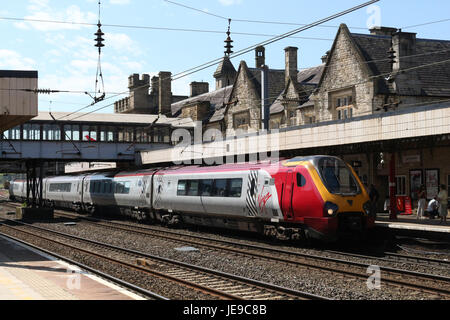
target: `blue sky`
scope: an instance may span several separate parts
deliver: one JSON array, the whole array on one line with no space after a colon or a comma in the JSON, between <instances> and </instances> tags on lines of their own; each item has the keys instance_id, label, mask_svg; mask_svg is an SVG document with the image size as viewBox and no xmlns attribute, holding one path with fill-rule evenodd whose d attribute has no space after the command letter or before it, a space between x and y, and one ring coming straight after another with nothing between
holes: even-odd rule
<instances>
[{"instance_id":1,"label":"blue sky","mask_svg":"<svg viewBox=\"0 0 450 320\"><path fill-rule=\"evenodd\" d=\"M298 27L293 25L243 22L234 20L251 20L307 24L364 2L364 0L277 0L172 0L179 3L210 13L207 14L176 5L163 0L102 0L101 18L102 24L161 28L202 30L206 32L178 31L136 28L103 27L105 46L102 53L102 65L106 92L114 93L127 91L127 77L133 73L148 73L152 76L161 71L170 71L175 74L223 56L225 35L228 24L227 17L232 19L231 28L234 50L237 51L268 39L271 36L240 35L235 33L246 33L270 35L282 34ZM10 18L66 21L71 22L98 23L98 0L18 0L14 1L3 1L0 11L0 27L2 38L0 45L0 69L13 70L39 70L39 88L78 91L94 91L98 52L94 45L96 26L31 22ZM266 62L271 68L284 69L284 47L295 46L299 48L299 69L321 64L320 58L331 46L340 23L346 23L352 32L368 33L367 27L372 23L401 28L405 31L418 33L419 38L450 39L450 21L409 28L406 27L450 18L450 2L446 0L421 1L417 0L382 0L371 7L363 9L327 23L325 27L318 27L295 35L302 38L287 38L266 47ZM72 112L91 103L93 99L82 93L39 95L39 111L67 111ZM215 87L213 75L215 66L172 82L172 94L188 95L190 81L210 81L210 90ZM232 61L236 68L241 60L245 60L250 67L254 66L254 52L237 57ZM113 102L117 97L83 110L92 111ZM101 112L113 112L113 107L106 107Z\"/></svg>"}]
</instances>

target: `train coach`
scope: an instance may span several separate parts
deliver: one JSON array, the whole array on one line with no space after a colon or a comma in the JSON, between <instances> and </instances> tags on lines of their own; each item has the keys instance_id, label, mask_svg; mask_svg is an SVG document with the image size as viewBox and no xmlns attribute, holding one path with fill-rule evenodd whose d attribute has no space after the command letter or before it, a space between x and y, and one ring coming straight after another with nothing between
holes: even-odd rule
<instances>
[{"instance_id":1,"label":"train coach","mask_svg":"<svg viewBox=\"0 0 450 320\"><path fill-rule=\"evenodd\" d=\"M176 225L180 223L243 230L261 233L273 237L287 239L297 239L308 238L333 241L342 235L361 234L373 227L374 221L367 192L351 167L338 158L327 156L312 156L279 161L275 163L241 164L229 164L217 166L185 166L129 172L109 173L75 176L55 177L44 179L44 196L46 203L55 206L70 207L77 210L93 213L102 212L132 216L140 220L159 221L166 225ZM11 192L17 197L16 187L23 191L13 182L10 187Z\"/></svg>"}]
</instances>

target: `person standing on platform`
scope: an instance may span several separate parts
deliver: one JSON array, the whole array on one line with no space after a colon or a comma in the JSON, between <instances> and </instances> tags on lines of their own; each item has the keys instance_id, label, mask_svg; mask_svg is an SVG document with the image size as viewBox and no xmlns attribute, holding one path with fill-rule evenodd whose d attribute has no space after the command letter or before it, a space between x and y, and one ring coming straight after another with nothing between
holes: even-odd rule
<instances>
[{"instance_id":1,"label":"person standing on platform","mask_svg":"<svg viewBox=\"0 0 450 320\"><path fill-rule=\"evenodd\" d=\"M426 189L424 185L421 185L421 186L418 192L418 200L417 219L423 219L424 217L424 213L426 205Z\"/></svg>"},{"instance_id":2,"label":"person standing on platform","mask_svg":"<svg viewBox=\"0 0 450 320\"><path fill-rule=\"evenodd\" d=\"M448 214L447 208L448 204L448 194L446 190L446 186L445 185L441 185L441 189L438 195L438 200L440 204L439 215L441 219L441 224L442 222L446 223L447 214Z\"/></svg>"},{"instance_id":3,"label":"person standing on platform","mask_svg":"<svg viewBox=\"0 0 450 320\"><path fill-rule=\"evenodd\" d=\"M437 216L439 216L439 210L438 212L439 204L437 200L437 196L436 196L428 203L428 207L426 211L426 215L431 219L433 219Z\"/></svg>"},{"instance_id":4,"label":"person standing on platform","mask_svg":"<svg viewBox=\"0 0 450 320\"><path fill-rule=\"evenodd\" d=\"M379 194L374 185L372 184L371 183L369 190L369 195L372 208L371 209L373 217L376 218L377 210L377 203L379 199Z\"/></svg>"}]
</instances>

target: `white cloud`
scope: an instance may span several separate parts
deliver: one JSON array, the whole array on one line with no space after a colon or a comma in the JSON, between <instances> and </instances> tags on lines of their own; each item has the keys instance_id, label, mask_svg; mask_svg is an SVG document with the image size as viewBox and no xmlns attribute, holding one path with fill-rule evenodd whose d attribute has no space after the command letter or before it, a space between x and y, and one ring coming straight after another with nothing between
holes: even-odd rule
<instances>
[{"instance_id":1,"label":"white cloud","mask_svg":"<svg viewBox=\"0 0 450 320\"><path fill-rule=\"evenodd\" d=\"M25 70L31 70L29 69L36 70L36 63L33 59L29 58L23 57L18 53L12 50L0 49L0 68L6 69Z\"/></svg>"},{"instance_id":2,"label":"white cloud","mask_svg":"<svg viewBox=\"0 0 450 320\"><path fill-rule=\"evenodd\" d=\"M79 7L75 5L71 5L65 9L60 11L55 10L48 5L48 0L30 0L30 4L27 8L30 14L24 17L24 19L37 20L41 21L28 21L18 22L14 24L17 28L26 29L35 29L39 31L73 30L79 30L85 26L78 24L72 24L69 22L84 23L95 23L97 18L97 14L90 12L82 12ZM70 23L50 23L42 22L42 20L62 21Z\"/></svg>"},{"instance_id":3,"label":"white cloud","mask_svg":"<svg viewBox=\"0 0 450 320\"><path fill-rule=\"evenodd\" d=\"M105 37L104 35L105 42L105 46L110 46L114 49L121 52L125 51L129 53L131 53L135 55L138 55L142 53L138 46L128 35L121 33L115 33L105 32Z\"/></svg>"},{"instance_id":4,"label":"white cloud","mask_svg":"<svg viewBox=\"0 0 450 320\"><path fill-rule=\"evenodd\" d=\"M242 2L242 0L219 0L219 1L222 5L227 6L238 4L241 4Z\"/></svg>"}]
</instances>

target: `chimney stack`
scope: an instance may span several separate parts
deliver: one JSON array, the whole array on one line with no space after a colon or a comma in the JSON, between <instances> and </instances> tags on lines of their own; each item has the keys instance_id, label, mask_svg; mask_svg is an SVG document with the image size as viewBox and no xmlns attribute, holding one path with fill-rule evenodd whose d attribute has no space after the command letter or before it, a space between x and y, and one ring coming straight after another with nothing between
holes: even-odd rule
<instances>
[{"instance_id":1,"label":"chimney stack","mask_svg":"<svg viewBox=\"0 0 450 320\"><path fill-rule=\"evenodd\" d=\"M159 72L159 113L168 116L172 115L171 114L171 104L172 100L171 83L172 79L171 78L171 72Z\"/></svg>"},{"instance_id":2,"label":"chimney stack","mask_svg":"<svg viewBox=\"0 0 450 320\"><path fill-rule=\"evenodd\" d=\"M289 47L285 48L285 76L286 84L290 78L297 79L298 69L297 60L297 56L298 48L296 47Z\"/></svg>"},{"instance_id":3,"label":"chimney stack","mask_svg":"<svg viewBox=\"0 0 450 320\"><path fill-rule=\"evenodd\" d=\"M263 46L259 46L255 48L255 66L256 68L260 68L265 65L265 49Z\"/></svg>"},{"instance_id":4,"label":"chimney stack","mask_svg":"<svg viewBox=\"0 0 450 320\"><path fill-rule=\"evenodd\" d=\"M391 36L395 33L397 32L397 28L385 27L380 26L376 26L370 29L369 30L371 35Z\"/></svg>"},{"instance_id":5,"label":"chimney stack","mask_svg":"<svg viewBox=\"0 0 450 320\"><path fill-rule=\"evenodd\" d=\"M155 76L151 78L151 94L155 94L158 95L159 89L159 77Z\"/></svg>"},{"instance_id":6,"label":"chimney stack","mask_svg":"<svg viewBox=\"0 0 450 320\"><path fill-rule=\"evenodd\" d=\"M327 51L324 56L321 57L322 63L327 63L328 57L329 57L330 51Z\"/></svg>"},{"instance_id":7,"label":"chimney stack","mask_svg":"<svg viewBox=\"0 0 450 320\"><path fill-rule=\"evenodd\" d=\"M400 28L396 33L392 34L392 46L395 52L396 57L395 62L393 66L394 71L411 67L414 59L402 59L403 57L417 54L416 53L416 33L412 33L402 32Z\"/></svg>"},{"instance_id":8,"label":"chimney stack","mask_svg":"<svg viewBox=\"0 0 450 320\"><path fill-rule=\"evenodd\" d=\"M190 87L190 97L194 97L209 92L209 83L207 82L191 82Z\"/></svg>"}]
</instances>

